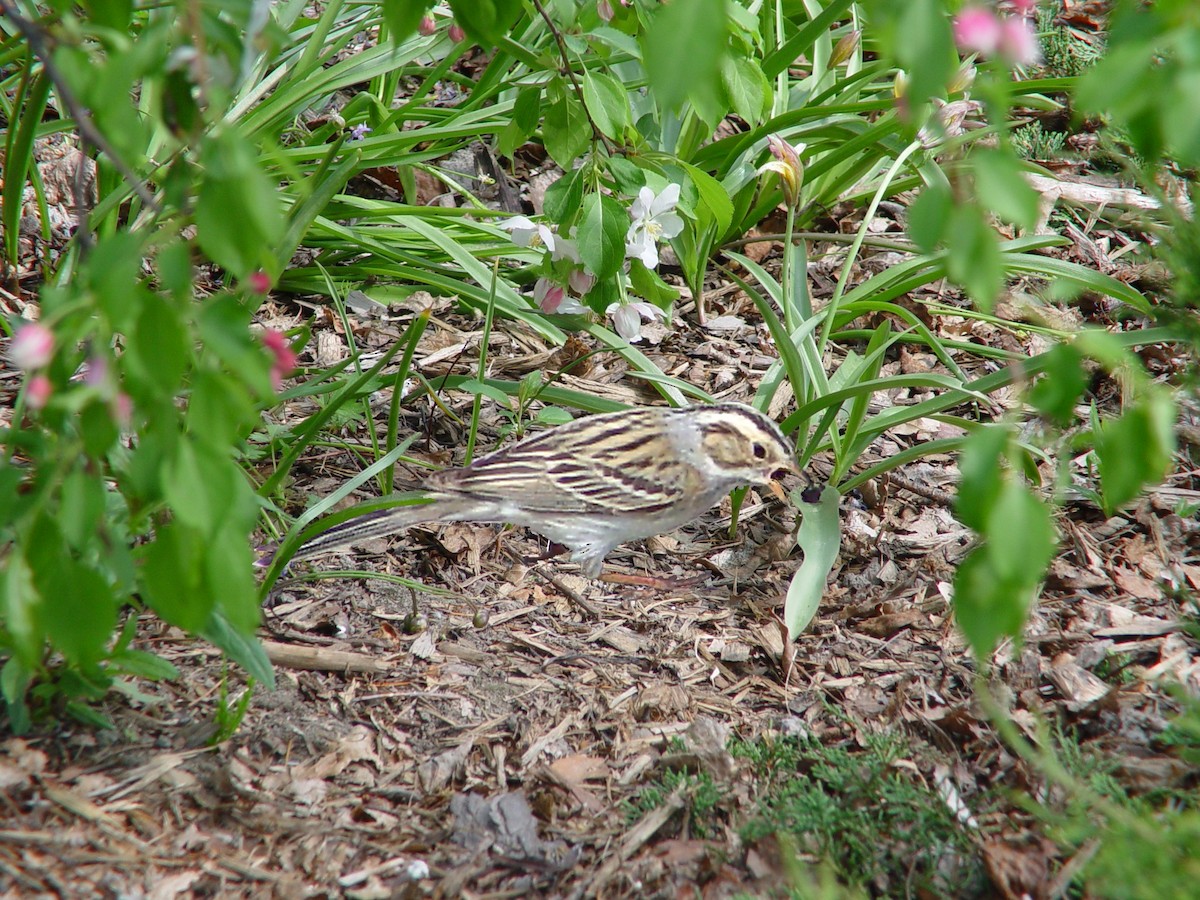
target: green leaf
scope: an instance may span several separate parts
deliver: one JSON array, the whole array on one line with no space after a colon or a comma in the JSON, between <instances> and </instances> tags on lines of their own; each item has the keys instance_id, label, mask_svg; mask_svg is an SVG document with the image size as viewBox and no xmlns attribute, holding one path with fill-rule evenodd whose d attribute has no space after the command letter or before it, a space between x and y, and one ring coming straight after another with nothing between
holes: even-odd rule
<instances>
[{"instance_id":1,"label":"green leaf","mask_svg":"<svg viewBox=\"0 0 1200 900\"><path fill-rule=\"evenodd\" d=\"M953 206L953 201L950 188L944 181L935 181L925 186L910 206L908 217L908 234L924 253L932 254L944 237Z\"/></svg>"},{"instance_id":2,"label":"green leaf","mask_svg":"<svg viewBox=\"0 0 1200 900\"><path fill-rule=\"evenodd\" d=\"M51 572L39 574L39 580L43 580L43 622L51 643L68 661L78 665L94 664L104 657L107 644L117 624L118 603L104 576L95 570L61 555Z\"/></svg>"},{"instance_id":3,"label":"green leaf","mask_svg":"<svg viewBox=\"0 0 1200 900\"><path fill-rule=\"evenodd\" d=\"M556 426L565 424L575 419L569 411L557 406L544 406L538 410L533 420L538 424L550 426Z\"/></svg>"},{"instance_id":4,"label":"green leaf","mask_svg":"<svg viewBox=\"0 0 1200 900\"><path fill-rule=\"evenodd\" d=\"M236 484L241 475L235 464L217 450L190 437L178 442L173 455L164 466L162 477L163 494L178 521L207 536L215 534L230 509Z\"/></svg>"},{"instance_id":5,"label":"green leaf","mask_svg":"<svg viewBox=\"0 0 1200 900\"><path fill-rule=\"evenodd\" d=\"M32 567L25 557L17 553L9 553L0 585L0 606L1 618L8 638L7 644L24 665L31 668L37 666L41 659L44 636L39 626L39 611L43 602L34 583Z\"/></svg>"},{"instance_id":6,"label":"green leaf","mask_svg":"<svg viewBox=\"0 0 1200 900\"><path fill-rule=\"evenodd\" d=\"M468 379L459 386L462 391L488 397L504 409L509 409L511 405L507 394L498 388L477 379Z\"/></svg>"},{"instance_id":7,"label":"green leaf","mask_svg":"<svg viewBox=\"0 0 1200 900\"><path fill-rule=\"evenodd\" d=\"M127 648L111 657L114 667L120 672L154 681L178 679L180 672L172 663L152 653L136 649Z\"/></svg>"},{"instance_id":8,"label":"green leaf","mask_svg":"<svg viewBox=\"0 0 1200 900\"><path fill-rule=\"evenodd\" d=\"M470 37L483 44L489 45L498 43L504 38L515 23L522 10L521 0L449 0L455 19Z\"/></svg>"},{"instance_id":9,"label":"green leaf","mask_svg":"<svg viewBox=\"0 0 1200 900\"><path fill-rule=\"evenodd\" d=\"M249 675L264 684L269 688L273 688L275 684L274 672L264 649L257 638L243 633L230 626L229 622L218 612L213 612L208 622L199 634L224 652L233 660L244 668Z\"/></svg>"},{"instance_id":10,"label":"green leaf","mask_svg":"<svg viewBox=\"0 0 1200 900\"><path fill-rule=\"evenodd\" d=\"M128 29L133 9L133 0L87 0L84 5L93 21L99 25L115 31L124 32Z\"/></svg>"},{"instance_id":11,"label":"green leaf","mask_svg":"<svg viewBox=\"0 0 1200 900\"><path fill-rule=\"evenodd\" d=\"M1161 480L1169 470L1175 448L1174 423L1176 411L1174 403L1166 389L1148 389L1118 418L1105 421L1100 427L1095 450L1099 463L1102 496L1106 513L1110 515L1123 505L1133 499L1149 484Z\"/></svg>"},{"instance_id":12,"label":"green leaf","mask_svg":"<svg viewBox=\"0 0 1200 900\"><path fill-rule=\"evenodd\" d=\"M225 375L207 371L193 373L191 393L186 415L186 427L188 435L216 450L236 445L250 430L255 421L256 408L245 387L244 381L236 381ZM248 370L247 381L254 370ZM258 365L266 365L257 359Z\"/></svg>"},{"instance_id":13,"label":"green leaf","mask_svg":"<svg viewBox=\"0 0 1200 900\"><path fill-rule=\"evenodd\" d=\"M92 730L115 730L115 725L108 716L84 702L73 699L65 704L65 712L76 720Z\"/></svg>"},{"instance_id":14,"label":"green leaf","mask_svg":"<svg viewBox=\"0 0 1200 900\"><path fill-rule=\"evenodd\" d=\"M680 295L680 290L666 283L655 271L648 268L638 259L632 259L630 263L630 284L632 292L664 310L669 310L672 304Z\"/></svg>"},{"instance_id":15,"label":"green leaf","mask_svg":"<svg viewBox=\"0 0 1200 900\"><path fill-rule=\"evenodd\" d=\"M989 513L1001 491L1004 476L1001 461L1013 436L1012 429L1007 425L993 424L980 427L968 437L959 458L960 481L955 504L955 512L961 522L979 533L985 532Z\"/></svg>"},{"instance_id":16,"label":"green leaf","mask_svg":"<svg viewBox=\"0 0 1200 900\"><path fill-rule=\"evenodd\" d=\"M591 143L592 133L582 105L574 94L559 89L547 108L543 125L543 140L547 153L565 171L571 171L573 162L587 150Z\"/></svg>"},{"instance_id":17,"label":"green leaf","mask_svg":"<svg viewBox=\"0 0 1200 900\"><path fill-rule=\"evenodd\" d=\"M949 20L941 0L908 0L901 4L875 4L873 10L882 10L886 5L890 21L886 23L887 40L899 66L909 75L908 90L912 105L924 104L930 97L944 96L945 86L954 73L957 61Z\"/></svg>"},{"instance_id":18,"label":"green leaf","mask_svg":"<svg viewBox=\"0 0 1200 900\"><path fill-rule=\"evenodd\" d=\"M644 64L652 90L657 95L661 109L676 109L693 91L705 89L715 92L720 90L720 61L727 51L727 18L724 0L677 0L660 6L645 33L642 42Z\"/></svg>"},{"instance_id":19,"label":"green leaf","mask_svg":"<svg viewBox=\"0 0 1200 900\"><path fill-rule=\"evenodd\" d=\"M33 147L49 96L51 81L44 69L39 71L17 96L13 108L21 110L19 125L14 132L11 121L6 128L4 182L0 192L0 223L3 227L5 258L11 263L19 259L20 221L24 208L22 197L29 169L33 161Z\"/></svg>"},{"instance_id":20,"label":"green leaf","mask_svg":"<svg viewBox=\"0 0 1200 900\"><path fill-rule=\"evenodd\" d=\"M642 187L647 184L646 171L625 157L621 156L613 156L608 161L608 171L617 190L622 194L628 196L636 196Z\"/></svg>"},{"instance_id":21,"label":"green leaf","mask_svg":"<svg viewBox=\"0 0 1200 900\"><path fill-rule=\"evenodd\" d=\"M204 349L213 354L232 371L237 372L243 382L252 387L259 397L274 398L274 392L270 377L270 359L261 342L249 331L253 310L226 292L208 299L199 312L198 326Z\"/></svg>"},{"instance_id":22,"label":"green leaf","mask_svg":"<svg viewBox=\"0 0 1200 900\"><path fill-rule=\"evenodd\" d=\"M178 522L171 522L158 526L154 541L143 548L142 555L143 596L149 606L168 623L192 632L198 632L209 620L217 600L210 592L204 589L200 566L205 542L195 531Z\"/></svg>"},{"instance_id":23,"label":"green leaf","mask_svg":"<svg viewBox=\"0 0 1200 900\"><path fill-rule=\"evenodd\" d=\"M23 467L19 467L7 461L0 457L0 528L7 528L19 517L22 511L22 495L19 488L24 480Z\"/></svg>"},{"instance_id":24,"label":"green leaf","mask_svg":"<svg viewBox=\"0 0 1200 900\"><path fill-rule=\"evenodd\" d=\"M169 301L151 294L146 294L141 314L138 319L134 336L125 359L138 384L130 385L138 388L142 399L165 395L173 395L182 382L183 375L189 365L191 354L190 343L178 310Z\"/></svg>"},{"instance_id":25,"label":"green leaf","mask_svg":"<svg viewBox=\"0 0 1200 900\"><path fill-rule=\"evenodd\" d=\"M525 144L536 129L541 113L541 86L528 86L520 89L515 100L510 120L497 137L497 148L500 154L511 159L517 148Z\"/></svg>"},{"instance_id":26,"label":"green leaf","mask_svg":"<svg viewBox=\"0 0 1200 900\"><path fill-rule=\"evenodd\" d=\"M79 431L84 444L85 453L94 459L102 459L112 447L119 436L119 431L112 409L108 403L96 398L84 405L79 415Z\"/></svg>"},{"instance_id":27,"label":"green leaf","mask_svg":"<svg viewBox=\"0 0 1200 900\"><path fill-rule=\"evenodd\" d=\"M625 256L625 238L629 224L629 216L617 201L606 195L591 193L584 198L582 217L578 231L578 244L581 257L586 266L601 280L611 277L622 267Z\"/></svg>"},{"instance_id":28,"label":"green leaf","mask_svg":"<svg viewBox=\"0 0 1200 900\"><path fill-rule=\"evenodd\" d=\"M964 204L952 209L946 233L947 253L947 275L964 288L978 307L985 312L990 312L1003 285L1003 264L996 234L987 224L978 208L974 205Z\"/></svg>"},{"instance_id":29,"label":"green leaf","mask_svg":"<svg viewBox=\"0 0 1200 900\"><path fill-rule=\"evenodd\" d=\"M722 184L706 172L690 164L683 164L683 168L697 191L698 198L695 213L702 220L707 218L712 222L717 234L724 234L730 227L732 221L733 207L727 190Z\"/></svg>"},{"instance_id":30,"label":"green leaf","mask_svg":"<svg viewBox=\"0 0 1200 900\"><path fill-rule=\"evenodd\" d=\"M584 169L580 168L566 173L551 185L546 191L543 204L544 213L551 221L561 226L567 225L577 214L582 203L584 183Z\"/></svg>"},{"instance_id":31,"label":"green leaf","mask_svg":"<svg viewBox=\"0 0 1200 900\"><path fill-rule=\"evenodd\" d=\"M61 503L58 515L58 525L68 545L78 553L95 539L102 526L105 509L105 489L99 475L90 474L83 466L77 466L64 479L61 491Z\"/></svg>"},{"instance_id":32,"label":"green leaf","mask_svg":"<svg viewBox=\"0 0 1200 900\"><path fill-rule=\"evenodd\" d=\"M1035 226L1038 216L1038 195L1032 186L1023 176L1021 167L1017 159L1009 153L984 149L973 154L972 161L975 178L975 187L979 201L1005 221L1027 230Z\"/></svg>"},{"instance_id":33,"label":"green leaf","mask_svg":"<svg viewBox=\"0 0 1200 900\"><path fill-rule=\"evenodd\" d=\"M1007 582L1040 582L1046 567L1055 553L1057 538L1050 510L1023 484L1010 477L1005 482L988 510L984 533L991 567L999 577Z\"/></svg>"},{"instance_id":34,"label":"green leaf","mask_svg":"<svg viewBox=\"0 0 1200 900\"><path fill-rule=\"evenodd\" d=\"M743 56L725 56L721 61L721 76L723 85L731 107L745 122L753 127L758 124L770 106L772 93L770 83L758 65Z\"/></svg>"},{"instance_id":35,"label":"green leaf","mask_svg":"<svg viewBox=\"0 0 1200 900\"><path fill-rule=\"evenodd\" d=\"M239 278L244 278L257 269L271 267L273 260L273 250L283 236L284 226L277 186L268 181L259 164L259 149L237 134L227 130L202 144L200 158L204 170L196 199L195 221L199 245L213 261L231 271Z\"/></svg>"},{"instance_id":36,"label":"green leaf","mask_svg":"<svg viewBox=\"0 0 1200 900\"><path fill-rule=\"evenodd\" d=\"M1083 365L1083 357L1073 344L1063 343L1056 345L1043 356L1044 372L1028 392L1028 400L1040 414L1061 427L1067 427L1075 418L1075 406L1088 384Z\"/></svg>"},{"instance_id":37,"label":"green leaf","mask_svg":"<svg viewBox=\"0 0 1200 900\"><path fill-rule=\"evenodd\" d=\"M623 143L625 128L632 125L632 114L627 92L623 85L605 73L594 71L585 71L583 78L582 91L586 107L594 123L601 133L619 143Z\"/></svg>"},{"instance_id":38,"label":"green leaf","mask_svg":"<svg viewBox=\"0 0 1200 900\"><path fill-rule=\"evenodd\" d=\"M1025 579L1005 580L994 570L987 546L973 549L960 564L954 582L954 609L956 618L977 658L986 660L1003 636L1018 637L1031 607L1037 579L1030 581Z\"/></svg>"},{"instance_id":39,"label":"green leaf","mask_svg":"<svg viewBox=\"0 0 1200 900\"><path fill-rule=\"evenodd\" d=\"M825 486L817 503L799 503L803 516L796 543L804 551L804 560L791 581L785 600L784 618L790 640L795 641L815 615L825 591L826 581L838 554L841 535L838 508L840 495L833 486Z\"/></svg>"},{"instance_id":40,"label":"green leaf","mask_svg":"<svg viewBox=\"0 0 1200 900\"><path fill-rule=\"evenodd\" d=\"M234 515L209 541L205 561L205 589L218 599L216 609L232 627L251 636L261 622L261 611L254 574L253 555L250 545L250 528L253 524L255 504L249 508L250 515ZM244 483L241 487L253 505L253 494Z\"/></svg>"},{"instance_id":41,"label":"green leaf","mask_svg":"<svg viewBox=\"0 0 1200 900\"><path fill-rule=\"evenodd\" d=\"M15 656L5 661L0 671L0 693L4 698L10 729L14 734L19 735L26 733L32 724L29 708L25 698L34 677L34 671Z\"/></svg>"},{"instance_id":42,"label":"green leaf","mask_svg":"<svg viewBox=\"0 0 1200 900\"><path fill-rule=\"evenodd\" d=\"M432 5L433 0L382 0L382 11L384 22L387 26L389 39L394 43L407 39L416 32L423 17Z\"/></svg>"},{"instance_id":43,"label":"green leaf","mask_svg":"<svg viewBox=\"0 0 1200 900\"><path fill-rule=\"evenodd\" d=\"M104 265L83 268L80 274L89 284L101 309L109 319L114 330L124 333L132 332L147 302L163 302L141 286L141 270L146 254L146 235L133 231L120 231L100 239L93 251L98 259L104 259ZM189 270L187 300L191 299L191 291L194 284ZM182 244L184 255L188 255L188 248Z\"/></svg>"}]
</instances>

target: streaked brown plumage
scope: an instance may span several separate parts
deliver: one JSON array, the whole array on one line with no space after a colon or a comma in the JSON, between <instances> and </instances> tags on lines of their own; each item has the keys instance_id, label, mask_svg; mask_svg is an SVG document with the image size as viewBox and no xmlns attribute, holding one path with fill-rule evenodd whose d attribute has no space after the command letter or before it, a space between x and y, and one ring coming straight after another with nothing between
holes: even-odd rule
<instances>
[{"instance_id":1,"label":"streaked brown plumage","mask_svg":"<svg viewBox=\"0 0 1200 900\"><path fill-rule=\"evenodd\" d=\"M468 466L431 475L424 484L430 502L371 512L339 524L301 546L293 558L299 559L426 522L471 521L522 525L568 548L588 578L598 577L605 555L621 543L669 531L699 516L734 488L746 484L768 486L781 495L776 477L795 470L793 451L774 422L756 410L738 403L677 409L646 408L582 417L481 457Z\"/></svg>"}]
</instances>

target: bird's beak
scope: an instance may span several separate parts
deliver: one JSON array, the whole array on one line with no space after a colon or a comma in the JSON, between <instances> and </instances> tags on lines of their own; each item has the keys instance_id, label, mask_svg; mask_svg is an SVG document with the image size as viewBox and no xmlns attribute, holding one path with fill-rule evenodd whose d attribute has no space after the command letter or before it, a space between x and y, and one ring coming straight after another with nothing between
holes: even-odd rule
<instances>
[{"instance_id":1,"label":"bird's beak","mask_svg":"<svg viewBox=\"0 0 1200 900\"><path fill-rule=\"evenodd\" d=\"M772 473L767 484L767 488L780 500L786 502L787 498L786 492L780 483L779 479L788 474L798 474L798 470L794 461L790 461L786 467L779 469Z\"/></svg>"}]
</instances>

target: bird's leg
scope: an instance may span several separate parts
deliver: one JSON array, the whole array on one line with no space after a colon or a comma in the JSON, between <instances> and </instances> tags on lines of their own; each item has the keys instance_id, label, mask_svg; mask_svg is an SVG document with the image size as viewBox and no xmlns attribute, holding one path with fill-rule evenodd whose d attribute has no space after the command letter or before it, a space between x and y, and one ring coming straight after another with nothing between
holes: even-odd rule
<instances>
[{"instance_id":1,"label":"bird's leg","mask_svg":"<svg viewBox=\"0 0 1200 900\"><path fill-rule=\"evenodd\" d=\"M550 542L546 550L542 553L533 557L522 557L522 562L528 566L533 566L538 563L569 553L571 549L560 543L554 542Z\"/></svg>"}]
</instances>

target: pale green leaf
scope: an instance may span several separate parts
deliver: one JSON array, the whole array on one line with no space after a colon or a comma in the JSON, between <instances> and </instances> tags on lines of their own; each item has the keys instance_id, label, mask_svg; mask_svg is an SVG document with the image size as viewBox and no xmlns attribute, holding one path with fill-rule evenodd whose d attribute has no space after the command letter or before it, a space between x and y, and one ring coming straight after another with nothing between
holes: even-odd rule
<instances>
[{"instance_id":1,"label":"pale green leaf","mask_svg":"<svg viewBox=\"0 0 1200 900\"><path fill-rule=\"evenodd\" d=\"M790 640L795 640L814 618L824 593L827 578L837 557L840 546L840 520L838 510L840 495L834 487L826 486L816 504L802 503L803 519L796 541L804 553L804 560L791 581L785 600L784 618Z\"/></svg>"}]
</instances>

